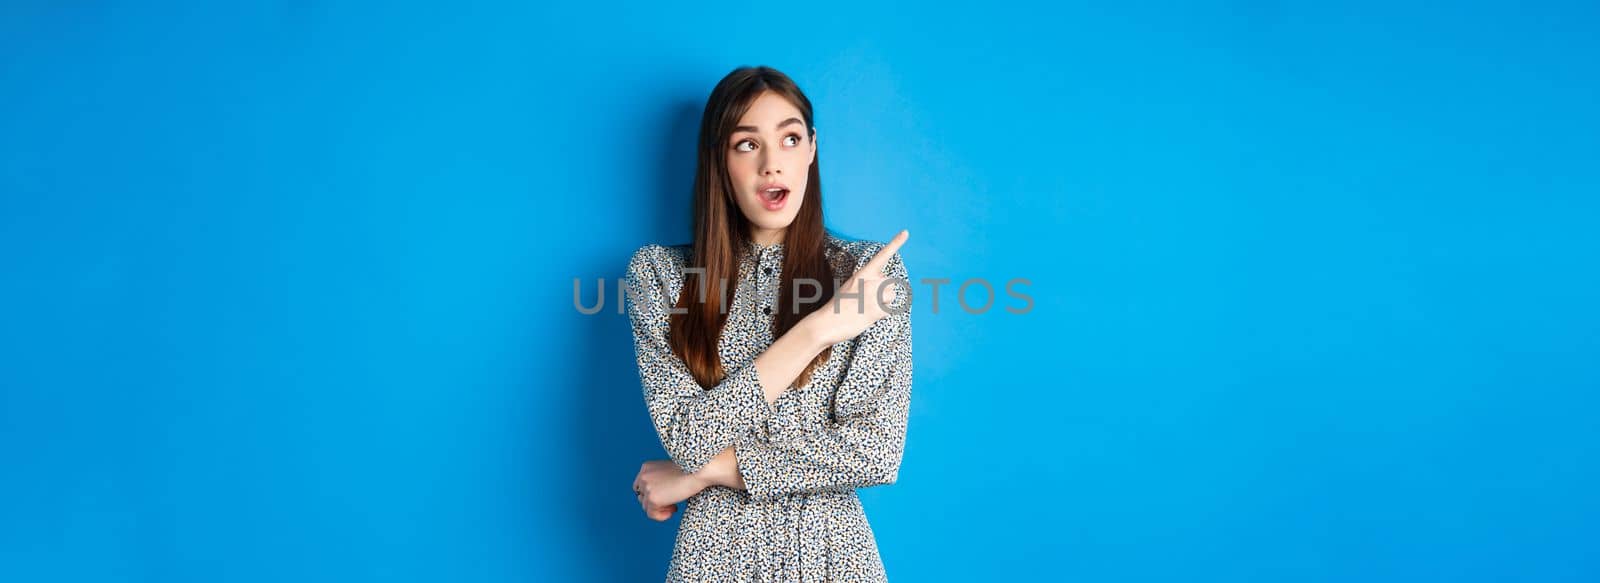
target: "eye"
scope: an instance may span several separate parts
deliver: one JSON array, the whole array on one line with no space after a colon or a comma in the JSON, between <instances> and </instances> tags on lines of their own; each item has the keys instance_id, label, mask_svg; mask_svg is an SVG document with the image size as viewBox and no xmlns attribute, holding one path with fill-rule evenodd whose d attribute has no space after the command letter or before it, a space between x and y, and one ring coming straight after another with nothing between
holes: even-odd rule
<instances>
[{"instance_id":1,"label":"eye","mask_svg":"<svg viewBox=\"0 0 1600 583\"><path fill-rule=\"evenodd\" d=\"M753 150L742 147L746 144L749 144L753 149L754 145L754 141L747 139L739 141L735 144L734 149L740 152L748 152Z\"/></svg>"},{"instance_id":2,"label":"eye","mask_svg":"<svg viewBox=\"0 0 1600 583\"><path fill-rule=\"evenodd\" d=\"M800 142L800 136L796 134L789 134L785 139L786 141L791 138L795 140L793 144L789 144L797 146Z\"/></svg>"}]
</instances>

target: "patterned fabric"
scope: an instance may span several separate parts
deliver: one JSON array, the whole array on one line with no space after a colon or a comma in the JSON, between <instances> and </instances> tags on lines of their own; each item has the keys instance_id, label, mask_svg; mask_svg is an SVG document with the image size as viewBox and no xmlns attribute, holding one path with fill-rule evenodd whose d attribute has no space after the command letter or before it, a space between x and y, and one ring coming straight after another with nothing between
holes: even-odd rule
<instances>
[{"instance_id":1,"label":"patterned fabric","mask_svg":"<svg viewBox=\"0 0 1600 583\"><path fill-rule=\"evenodd\" d=\"M649 415L669 456L686 471L696 471L729 446L734 446L747 491L711 486L682 504L676 543L667 575L667 581L886 581L878 548L855 489L896 481L905 441L912 374L909 285L884 317L854 339L833 345L833 353L804 386L792 387L773 404L766 403L753 360L773 342L772 331L784 246L780 243L768 246L749 244L741 257L738 286L730 283L730 313L718 346L726 377L714 387L701 387L668 345L670 307L675 306L683 285L690 246L645 245L633 255L625 279L639 371ZM883 243L842 240L829 234L826 250L840 281L848 277L880 249ZM884 273L909 281L903 261L896 253Z\"/></svg>"}]
</instances>

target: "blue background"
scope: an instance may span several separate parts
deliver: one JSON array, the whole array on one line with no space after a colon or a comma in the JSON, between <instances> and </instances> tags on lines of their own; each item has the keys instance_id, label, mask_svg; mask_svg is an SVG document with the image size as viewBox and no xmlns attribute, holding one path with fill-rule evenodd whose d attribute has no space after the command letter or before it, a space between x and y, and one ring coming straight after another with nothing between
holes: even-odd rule
<instances>
[{"instance_id":1,"label":"blue background","mask_svg":"<svg viewBox=\"0 0 1600 583\"><path fill-rule=\"evenodd\" d=\"M0 581L649 581L662 577L676 526L644 520L627 488L640 461L663 455L643 411L625 318L612 310L584 317L572 306L573 279L619 278L632 251L646 242L684 242L697 116L713 84L736 65L767 63L791 74L814 100L829 223L848 236L881 240L906 227L912 277L1030 279L1031 313L961 312L944 286L938 315L918 285L914 406L900 483L862 492L894 580L1251 581L1600 580L1599 296L1600 85L1597 5L1224 2L972 8L817 2L648 7L460 3L35 3L0 8Z\"/></svg>"}]
</instances>

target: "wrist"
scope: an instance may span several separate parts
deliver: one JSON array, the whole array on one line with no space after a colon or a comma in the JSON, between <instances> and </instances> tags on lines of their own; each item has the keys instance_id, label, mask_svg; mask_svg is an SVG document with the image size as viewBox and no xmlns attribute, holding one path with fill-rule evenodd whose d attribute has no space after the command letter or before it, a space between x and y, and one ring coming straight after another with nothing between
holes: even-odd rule
<instances>
[{"instance_id":1,"label":"wrist","mask_svg":"<svg viewBox=\"0 0 1600 583\"><path fill-rule=\"evenodd\" d=\"M814 356L819 354L831 344L826 338L824 331L825 327L823 322L819 316L820 311L808 315L804 318L792 329L799 334L801 341L809 353Z\"/></svg>"},{"instance_id":2,"label":"wrist","mask_svg":"<svg viewBox=\"0 0 1600 583\"><path fill-rule=\"evenodd\" d=\"M737 463L732 446L717 455L708 463L694 473L686 475L699 491L712 486L728 486L730 481L729 475L737 472Z\"/></svg>"},{"instance_id":3,"label":"wrist","mask_svg":"<svg viewBox=\"0 0 1600 583\"><path fill-rule=\"evenodd\" d=\"M697 493L713 485L717 485L712 473L713 468L709 465L696 472L684 475L685 477L693 486Z\"/></svg>"}]
</instances>

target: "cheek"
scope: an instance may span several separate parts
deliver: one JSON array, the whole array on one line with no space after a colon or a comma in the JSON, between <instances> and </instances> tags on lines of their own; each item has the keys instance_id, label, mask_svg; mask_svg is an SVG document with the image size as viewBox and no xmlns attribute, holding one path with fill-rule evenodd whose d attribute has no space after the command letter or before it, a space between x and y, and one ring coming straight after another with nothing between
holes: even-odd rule
<instances>
[{"instance_id":1,"label":"cheek","mask_svg":"<svg viewBox=\"0 0 1600 583\"><path fill-rule=\"evenodd\" d=\"M783 152L784 159L789 162L788 167L803 167L809 156L809 151L803 145L800 147L793 148Z\"/></svg>"},{"instance_id":2,"label":"cheek","mask_svg":"<svg viewBox=\"0 0 1600 583\"><path fill-rule=\"evenodd\" d=\"M812 161L810 152L804 149L797 149L791 153L790 161L785 168L792 168L792 180L796 182L803 182L807 179L810 166Z\"/></svg>"},{"instance_id":3,"label":"cheek","mask_svg":"<svg viewBox=\"0 0 1600 583\"><path fill-rule=\"evenodd\" d=\"M727 160L727 165L730 175L737 186L742 187L749 182L755 174L755 171L748 159L735 156L729 156Z\"/></svg>"}]
</instances>

